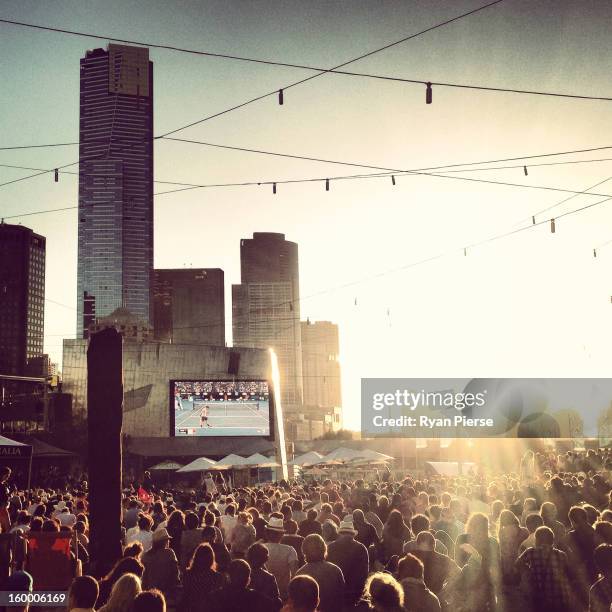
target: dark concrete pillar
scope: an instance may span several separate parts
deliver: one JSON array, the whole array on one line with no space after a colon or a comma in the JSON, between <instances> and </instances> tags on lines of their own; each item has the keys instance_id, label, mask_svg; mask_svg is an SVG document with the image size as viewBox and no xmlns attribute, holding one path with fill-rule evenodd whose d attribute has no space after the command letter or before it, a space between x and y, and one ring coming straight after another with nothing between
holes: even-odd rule
<instances>
[{"instance_id":1,"label":"dark concrete pillar","mask_svg":"<svg viewBox=\"0 0 612 612\"><path fill-rule=\"evenodd\" d=\"M106 573L121 555L121 530L122 460L121 439L123 404L122 337L115 329L108 328L91 336L87 354L88 380L87 400L89 463L90 554L92 562L91 573L100 576Z\"/></svg>"}]
</instances>

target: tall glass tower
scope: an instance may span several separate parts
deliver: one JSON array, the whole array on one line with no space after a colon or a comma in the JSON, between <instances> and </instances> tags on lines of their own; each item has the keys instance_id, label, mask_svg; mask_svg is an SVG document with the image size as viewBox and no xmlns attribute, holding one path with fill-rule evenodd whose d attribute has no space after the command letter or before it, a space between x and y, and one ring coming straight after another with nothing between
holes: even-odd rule
<instances>
[{"instance_id":1,"label":"tall glass tower","mask_svg":"<svg viewBox=\"0 0 612 612\"><path fill-rule=\"evenodd\" d=\"M153 268L153 67L146 48L109 44L107 48L88 51L80 61L80 102L79 191L77 333L79 337L87 337L88 327L96 318L107 316L121 306L146 324L152 323L151 281Z\"/></svg>"},{"instance_id":2,"label":"tall glass tower","mask_svg":"<svg viewBox=\"0 0 612 612\"><path fill-rule=\"evenodd\" d=\"M273 348L277 354L280 377L282 405L286 415L301 409L303 402L302 361L301 342L298 251L298 244L285 240L284 234L260 232L255 232L252 239L241 239L241 284L232 287L233 346L261 348Z\"/></svg>"}]
</instances>

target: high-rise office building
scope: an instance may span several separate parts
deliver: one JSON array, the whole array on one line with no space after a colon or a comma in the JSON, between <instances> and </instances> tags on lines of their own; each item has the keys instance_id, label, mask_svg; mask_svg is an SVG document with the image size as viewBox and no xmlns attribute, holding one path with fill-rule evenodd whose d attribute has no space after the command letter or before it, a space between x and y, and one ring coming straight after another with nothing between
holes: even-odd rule
<instances>
[{"instance_id":1,"label":"high-rise office building","mask_svg":"<svg viewBox=\"0 0 612 612\"><path fill-rule=\"evenodd\" d=\"M286 240L282 233L253 233L253 239L241 239L241 284L232 286L233 343L237 346L260 348L274 348L279 362L282 406L286 413L296 412L302 405L303 399L300 327L299 279L298 264L298 244Z\"/></svg>"},{"instance_id":2,"label":"high-rise office building","mask_svg":"<svg viewBox=\"0 0 612 612\"><path fill-rule=\"evenodd\" d=\"M46 241L44 237L23 226L0 223L0 374L11 375L43 375L42 371L36 371L36 365L42 363L44 324L45 266Z\"/></svg>"},{"instance_id":3,"label":"high-rise office building","mask_svg":"<svg viewBox=\"0 0 612 612\"><path fill-rule=\"evenodd\" d=\"M225 321L224 272L220 269L156 269L154 273L153 294L153 319L155 339L164 342L225 346Z\"/></svg>"},{"instance_id":4,"label":"high-rise office building","mask_svg":"<svg viewBox=\"0 0 612 612\"><path fill-rule=\"evenodd\" d=\"M340 407L342 403L340 375L339 348L339 334L337 325L328 321L308 322L301 321L302 364L304 383L304 404L309 406L332 407Z\"/></svg>"},{"instance_id":5,"label":"high-rise office building","mask_svg":"<svg viewBox=\"0 0 612 612\"><path fill-rule=\"evenodd\" d=\"M86 336L90 325L98 318L107 316L118 308L124 308L146 324L152 321L151 280L153 261L153 65L148 58L148 49L111 44L107 48L88 51L80 63L80 129L77 329L79 337Z\"/></svg>"}]
</instances>

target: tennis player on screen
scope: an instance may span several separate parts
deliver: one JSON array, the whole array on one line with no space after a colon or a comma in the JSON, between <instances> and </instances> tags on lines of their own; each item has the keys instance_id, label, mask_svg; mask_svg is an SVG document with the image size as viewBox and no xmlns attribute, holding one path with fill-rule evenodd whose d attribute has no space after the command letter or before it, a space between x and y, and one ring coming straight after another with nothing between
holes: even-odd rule
<instances>
[{"instance_id":1,"label":"tennis player on screen","mask_svg":"<svg viewBox=\"0 0 612 612\"><path fill-rule=\"evenodd\" d=\"M206 426L208 427L212 427L212 426L208 421L208 412L209 408L206 404L201 410L200 414L200 418L201 428L202 428Z\"/></svg>"}]
</instances>

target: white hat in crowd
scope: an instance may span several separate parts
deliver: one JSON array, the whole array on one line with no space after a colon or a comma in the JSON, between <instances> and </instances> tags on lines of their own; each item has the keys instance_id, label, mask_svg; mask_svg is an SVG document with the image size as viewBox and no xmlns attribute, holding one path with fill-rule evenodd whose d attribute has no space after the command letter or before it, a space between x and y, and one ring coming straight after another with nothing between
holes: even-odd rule
<instances>
[{"instance_id":1,"label":"white hat in crowd","mask_svg":"<svg viewBox=\"0 0 612 612\"><path fill-rule=\"evenodd\" d=\"M283 520L282 518L272 517L271 519L270 517L267 527L267 529L274 531L285 532Z\"/></svg>"}]
</instances>

